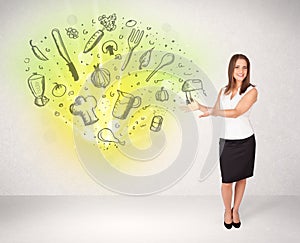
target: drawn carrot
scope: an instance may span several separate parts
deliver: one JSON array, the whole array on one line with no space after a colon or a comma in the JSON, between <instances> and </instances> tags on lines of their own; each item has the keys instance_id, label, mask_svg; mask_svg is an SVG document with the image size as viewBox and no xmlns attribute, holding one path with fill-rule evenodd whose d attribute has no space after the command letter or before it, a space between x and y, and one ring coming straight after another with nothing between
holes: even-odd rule
<instances>
[{"instance_id":1,"label":"drawn carrot","mask_svg":"<svg viewBox=\"0 0 300 243\"><path fill-rule=\"evenodd\" d=\"M83 52L86 53L92 50L99 42L104 35L104 32L100 29L96 31L90 38L86 44Z\"/></svg>"}]
</instances>

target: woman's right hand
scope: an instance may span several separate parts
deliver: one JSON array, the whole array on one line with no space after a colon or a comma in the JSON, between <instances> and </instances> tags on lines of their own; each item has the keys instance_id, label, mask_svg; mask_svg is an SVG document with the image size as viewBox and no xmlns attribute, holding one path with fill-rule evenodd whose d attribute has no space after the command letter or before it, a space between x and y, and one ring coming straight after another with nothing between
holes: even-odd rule
<instances>
[{"instance_id":1,"label":"woman's right hand","mask_svg":"<svg viewBox=\"0 0 300 243\"><path fill-rule=\"evenodd\" d=\"M195 111L200 109L200 104L195 100L194 100L189 104L187 105L191 111Z\"/></svg>"},{"instance_id":2,"label":"woman's right hand","mask_svg":"<svg viewBox=\"0 0 300 243\"><path fill-rule=\"evenodd\" d=\"M190 104L187 105L182 107L182 110L186 112L195 111L200 109L200 105L197 101L193 100Z\"/></svg>"}]
</instances>

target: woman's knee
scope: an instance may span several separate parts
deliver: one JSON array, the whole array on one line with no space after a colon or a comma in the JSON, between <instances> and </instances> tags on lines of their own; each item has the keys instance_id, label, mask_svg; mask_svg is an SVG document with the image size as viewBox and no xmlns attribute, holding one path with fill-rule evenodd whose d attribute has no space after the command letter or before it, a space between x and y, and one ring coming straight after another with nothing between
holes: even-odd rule
<instances>
[{"instance_id":1,"label":"woman's knee","mask_svg":"<svg viewBox=\"0 0 300 243\"><path fill-rule=\"evenodd\" d=\"M246 179L243 179L236 182L238 184L246 184Z\"/></svg>"},{"instance_id":2,"label":"woman's knee","mask_svg":"<svg viewBox=\"0 0 300 243\"><path fill-rule=\"evenodd\" d=\"M232 187L232 183L222 183L222 187L225 188L231 188Z\"/></svg>"}]
</instances>

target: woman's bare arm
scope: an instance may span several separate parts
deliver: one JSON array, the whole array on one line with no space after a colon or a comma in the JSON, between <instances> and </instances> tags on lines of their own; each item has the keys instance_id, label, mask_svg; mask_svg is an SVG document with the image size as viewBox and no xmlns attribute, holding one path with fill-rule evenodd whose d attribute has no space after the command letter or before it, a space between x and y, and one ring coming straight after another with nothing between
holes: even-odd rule
<instances>
[{"instance_id":1,"label":"woman's bare arm","mask_svg":"<svg viewBox=\"0 0 300 243\"><path fill-rule=\"evenodd\" d=\"M211 107L205 106L201 104L197 101L195 100L191 102L191 103L186 106L185 106L183 110L188 111L194 111L199 110L203 112L204 113L206 113L212 110L212 109L216 109L219 110L220 108L220 98L222 90L223 89L221 89L218 95L217 101L216 102L214 106L215 107Z\"/></svg>"},{"instance_id":2,"label":"woman's bare arm","mask_svg":"<svg viewBox=\"0 0 300 243\"><path fill-rule=\"evenodd\" d=\"M214 116L220 116L230 118L236 118L248 111L251 107L257 100L258 93L256 88L254 88L251 90L246 94L244 96L239 102L235 108L234 109L230 109L222 110L219 108L215 107L210 111L207 112Z\"/></svg>"}]
</instances>

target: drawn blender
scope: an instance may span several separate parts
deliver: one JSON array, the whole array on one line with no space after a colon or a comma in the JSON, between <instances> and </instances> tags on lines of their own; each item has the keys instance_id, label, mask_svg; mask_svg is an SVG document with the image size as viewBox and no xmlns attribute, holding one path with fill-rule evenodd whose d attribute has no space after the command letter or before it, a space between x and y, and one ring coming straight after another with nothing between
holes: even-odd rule
<instances>
[{"instance_id":1,"label":"drawn blender","mask_svg":"<svg viewBox=\"0 0 300 243\"><path fill-rule=\"evenodd\" d=\"M40 74L34 73L30 76L27 81L30 89L35 98L34 104L41 107L47 104L49 100L50 99L45 96L44 97L45 87L45 76Z\"/></svg>"},{"instance_id":2,"label":"drawn blender","mask_svg":"<svg viewBox=\"0 0 300 243\"><path fill-rule=\"evenodd\" d=\"M182 86L182 91L185 92L186 100L186 104L189 104L195 100L192 97L192 91L201 90L202 90L203 94L206 96L205 90L203 88L203 82L199 79L189 79L185 81Z\"/></svg>"}]
</instances>

